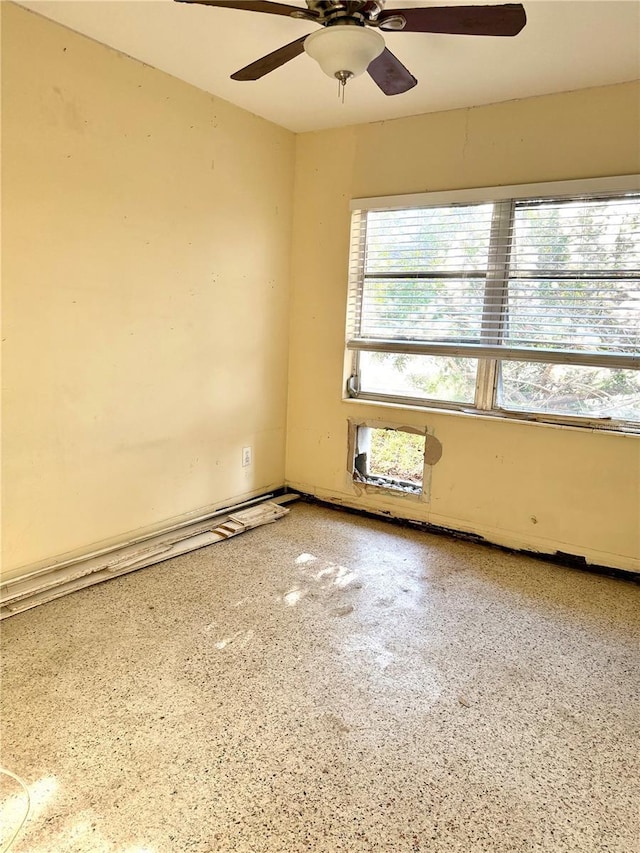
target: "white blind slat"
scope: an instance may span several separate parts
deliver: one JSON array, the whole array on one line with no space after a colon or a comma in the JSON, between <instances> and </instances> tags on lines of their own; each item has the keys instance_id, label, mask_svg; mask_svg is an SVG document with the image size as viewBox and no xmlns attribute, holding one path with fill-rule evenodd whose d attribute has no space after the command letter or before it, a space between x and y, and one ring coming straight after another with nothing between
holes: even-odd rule
<instances>
[{"instance_id":1,"label":"white blind slat","mask_svg":"<svg viewBox=\"0 0 640 853\"><path fill-rule=\"evenodd\" d=\"M496 205L486 202L414 209L356 211L353 215L347 333L350 340L379 338L438 343L452 340L469 346L488 343L514 348L546 348L568 352L640 354L640 193L625 193L618 196L566 199L517 199L498 203L510 205L510 215L497 230L495 224ZM496 273L495 258L502 257L502 267Z\"/></svg>"}]
</instances>

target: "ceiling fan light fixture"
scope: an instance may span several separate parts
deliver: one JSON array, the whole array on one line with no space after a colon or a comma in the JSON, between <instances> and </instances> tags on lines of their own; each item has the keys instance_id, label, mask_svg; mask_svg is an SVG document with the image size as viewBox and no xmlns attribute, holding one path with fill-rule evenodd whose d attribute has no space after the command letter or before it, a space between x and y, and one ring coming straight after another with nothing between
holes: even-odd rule
<instances>
[{"instance_id":1,"label":"ceiling fan light fixture","mask_svg":"<svg viewBox=\"0 0 640 853\"><path fill-rule=\"evenodd\" d=\"M364 73L372 61L383 52L385 45L384 38L376 31L361 26L345 25L332 25L317 31L308 36L304 44L304 50L318 63L325 74L342 82Z\"/></svg>"}]
</instances>

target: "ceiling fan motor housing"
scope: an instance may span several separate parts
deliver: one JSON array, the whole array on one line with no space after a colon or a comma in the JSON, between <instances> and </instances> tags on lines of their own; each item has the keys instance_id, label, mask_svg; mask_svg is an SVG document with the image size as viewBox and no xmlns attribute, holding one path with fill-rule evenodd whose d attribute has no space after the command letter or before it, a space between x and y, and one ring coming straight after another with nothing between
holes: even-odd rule
<instances>
[{"instance_id":1,"label":"ceiling fan motor housing","mask_svg":"<svg viewBox=\"0 0 640 853\"><path fill-rule=\"evenodd\" d=\"M386 0L306 0L309 10L317 14L316 20L320 23L329 23L334 17L357 16L362 20L373 21L384 8Z\"/></svg>"}]
</instances>

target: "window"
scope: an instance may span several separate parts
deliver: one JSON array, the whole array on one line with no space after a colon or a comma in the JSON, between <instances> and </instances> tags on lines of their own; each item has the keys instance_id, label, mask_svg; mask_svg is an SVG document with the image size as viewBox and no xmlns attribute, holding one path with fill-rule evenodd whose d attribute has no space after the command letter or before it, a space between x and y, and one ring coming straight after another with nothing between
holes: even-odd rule
<instances>
[{"instance_id":1,"label":"window","mask_svg":"<svg viewBox=\"0 0 640 853\"><path fill-rule=\"evenodd\" d=\"M634 429L640 425L640 185L636 177L537 186L355 201L353 207L347 346L353 357L348 395L365 399L469 410L479 413Z\"/></svg>"}]
</instances>

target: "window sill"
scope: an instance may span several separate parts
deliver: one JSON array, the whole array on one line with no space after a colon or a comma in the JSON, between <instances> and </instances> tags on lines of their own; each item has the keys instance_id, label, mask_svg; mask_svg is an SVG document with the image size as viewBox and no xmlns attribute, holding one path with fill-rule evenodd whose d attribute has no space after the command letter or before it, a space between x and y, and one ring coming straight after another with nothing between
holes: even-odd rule
<instances>
[{"instance_id":1,"label":"window sill","mask_svg":"<svg viewBox=\"0 0 640 853\"><path fill-rule=\"evenodd\" d=\"M476 410L469 406L462 406L455 408L427 404L423 405L411 403L379 400L368 398L343 396L342 402L360 407L371 407L376 409L418 412L437 416L487 420L500 423L519 424L547 428L578 431L583 433L587 431L594 433L620 436L624 438L640 438L640 425L628 424L619 422L601 423L593 420L542 415L522 414L506 412Z\"/></svg>"}]
</instances>

